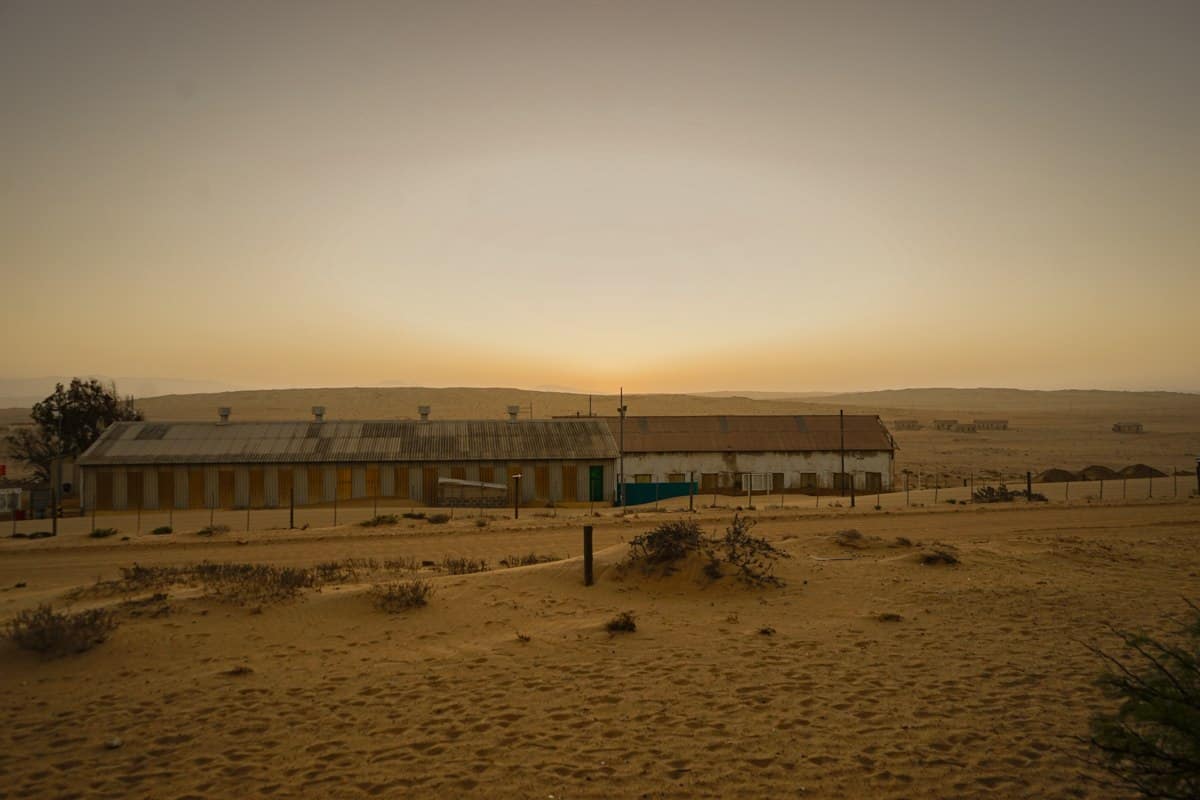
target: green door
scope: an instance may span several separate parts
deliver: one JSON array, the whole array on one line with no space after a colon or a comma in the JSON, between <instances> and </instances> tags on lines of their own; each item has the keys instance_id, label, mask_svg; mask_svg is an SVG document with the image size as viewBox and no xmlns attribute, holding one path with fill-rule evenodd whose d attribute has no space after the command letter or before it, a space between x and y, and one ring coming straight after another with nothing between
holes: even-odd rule
<instances>
[{"instance_id":1,"label":"green door","mask_svg":"<svg viewBox=\"0 0 1200 800\"><path fill-rule=\"evenodd\" d=\"M603 465L589 466L589 496L591 501L603 501L604 497Z\"/></svg>"}]
</instances>

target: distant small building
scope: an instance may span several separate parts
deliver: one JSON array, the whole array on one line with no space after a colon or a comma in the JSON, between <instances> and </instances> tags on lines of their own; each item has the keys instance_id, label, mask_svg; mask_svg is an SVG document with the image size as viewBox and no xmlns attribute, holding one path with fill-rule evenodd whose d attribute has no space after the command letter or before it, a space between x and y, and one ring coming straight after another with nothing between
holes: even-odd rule
<instances>
[{"instance_id":1,"label":"distant small building","mask_svg":"<svg viewBox=\"0 0 1200 800\"><path fill-rule=\"evenodd\" d=\"M923 427L917 419L896 419L893 423L893 428L896 430L918 430Z\"/></svg>"},{"instance_id":2,"label":"distant small building","mask_svg":"<svg viewBox=\"0 0 1200 800\"><path fill-rule=\"evenodd\" d=\"M1117 422L1112 427L1112 432L1123 433L1143 433L1144 431L1143 424L1139 422Z\"/></svg>"},{"instance_id":3,"label":"distant small building","mask_svg":"<svg viewBox=\"0 0 1200 800\"><path fill-rule=\"evenodd\" d=\"M932 424L935 429L941 431L951 431L958 423L958 419L935 419Z\"/></svg>"},{"instance_id":4,"label":"distant small building","mask_svg":"<svg viewBox=\"0 0 1200 800\"><path fill-rule=\"evenodd\" d=\"M1002 419L977 419L973 421L978 430L1008 430L1008 420Z\"/></svg>"},{"instance_id":5,"label":"distant small building","mask_svg":"<svg viewBox=\"0 0 1200 800\"><path fill-rule=\"evenodd\" d=\"M959 433L976 433L979 427L973 422L971 423L957 423L951 428L952 432Z\"/></svg>"}]
</instances>

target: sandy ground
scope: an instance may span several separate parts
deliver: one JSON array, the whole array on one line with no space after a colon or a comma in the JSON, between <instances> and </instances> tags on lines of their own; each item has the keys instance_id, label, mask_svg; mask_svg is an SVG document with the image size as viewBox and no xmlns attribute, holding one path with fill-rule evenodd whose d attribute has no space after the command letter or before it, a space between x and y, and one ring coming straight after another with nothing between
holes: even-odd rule
<instances>
[{"instance_id":1,"label":"sandy ground","mask_svg":"<svg viewBox=\"0 0 1200 800\"><path fill-rule=\"evenodd\" d=\"M349 558L440 560L445 554L490 560L525 551L572 557L559 562L462 576L435 575L436 593L429 607L394 615L375 610L362 583L333 586L259 609L172 588L161 617L124 607L122 625L108 642L85 654L49 661L0 643L0 797L699 797L1121 797L1096 783L1075 739L1102 700L1093 682L1100 665L1083 643L1113 644L1107 624L1161 630L1200 584L1200 499L1173 498L970 507L916 495L917 507L817 508L757 505L758 531L792 556L779 564L782 588L748 588L727 577L713 584L693 569L664 579L618 570L630 537L683 512L596 517L597 585L581 585L581 517L494 518L484 529L463 518L439 527L415 522L389 529L252 530L206 539L187 533L98 541L65 532L56 540L4 541L0 559L0 618L117 573L121 566L226 561L297 565ZM936 542L953 547L963 562L957 567L923 567L918 557ZM878 540L862 551L837 546L832 534L850 526ZM637 632L610 636L602 624L624 609L636 613ZM706 528L723 529L732 509L703 509L696 516Z\"/></svg>"}]
</instances>

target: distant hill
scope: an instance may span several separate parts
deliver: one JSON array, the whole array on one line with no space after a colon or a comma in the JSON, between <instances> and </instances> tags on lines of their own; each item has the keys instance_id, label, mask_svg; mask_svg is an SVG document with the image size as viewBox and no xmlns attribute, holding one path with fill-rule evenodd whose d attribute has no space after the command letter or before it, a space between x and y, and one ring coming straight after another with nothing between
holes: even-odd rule
<instances>
[{"instance_id":1,"label":"distant hill","mask_svg":"<svg viewBox=\"0 0 1200 800\"><path fill-rule=\"evenodd\" d=\"M229 384L214 381L148 377L117 377L101 375L85 375L85 379L95 378L105 385L115 383L120 394L146 397L170 394L194 394L226 391L237 388ZM45 376L33 378L0 379L0 408L19 407L29 408L52 393L58 383L69 384L73 376Z\"/></svg>"},{"instance_id":2,"label":"distant hill","mask_svg":"<svg viewBox=\"0 0 1200 800\"><path fill-rule=\"evenodd\" d=\"M1200 394L1172 392L1143 392L1096 390L1063 390L1049 391L1002 388L913 388L829 395L821 398L821 403L895 410L950 410L980 412L1034 413L1097 412L1174 411L1193 407L1200 414Z\"/></svg>"}]
</instances>

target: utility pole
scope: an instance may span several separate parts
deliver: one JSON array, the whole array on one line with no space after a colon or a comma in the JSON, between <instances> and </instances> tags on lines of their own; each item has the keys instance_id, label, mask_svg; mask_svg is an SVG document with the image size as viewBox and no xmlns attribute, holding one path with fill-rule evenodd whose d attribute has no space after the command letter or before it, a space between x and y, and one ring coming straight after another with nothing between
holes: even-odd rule
<instances>
[{"instance_id":1,"label":"utility pole","mask_svg":"<svg viewBox=\"0 0 1200 800\"><path fill-rule=\"evenodd\" d=\"M619 404L618 410L620 418L619 429L619 466L618 489L622 511L624 513L626 506L626 499L624 489L624 449L623 444L624 424L627 408L623 400L623 387L620 387Z\"/></svg>"}]
</instances>

